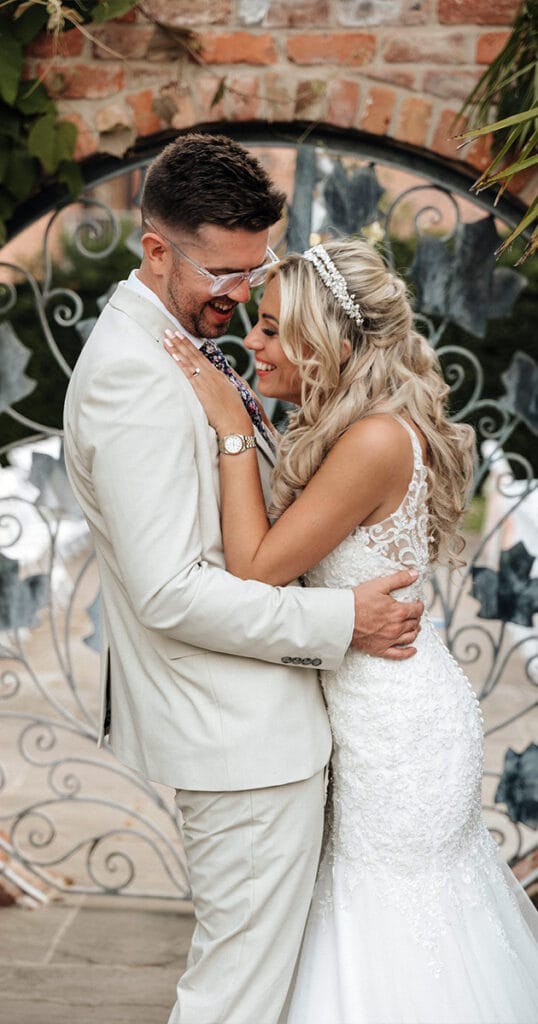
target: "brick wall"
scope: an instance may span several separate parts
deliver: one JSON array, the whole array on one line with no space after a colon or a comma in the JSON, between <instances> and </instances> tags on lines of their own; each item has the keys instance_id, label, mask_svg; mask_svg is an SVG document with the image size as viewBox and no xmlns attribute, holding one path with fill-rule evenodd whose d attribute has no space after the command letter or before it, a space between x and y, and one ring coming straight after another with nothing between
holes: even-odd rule
<instances>
[{"instance_id":1,"label":"brick wall","mask_svg":"<svg viewBox=\"0 0 538 1024\"><path fill-rule=\"evenodd\" d=\"M105 150L119 155L139 137L216 120L309 120L356 128L401 140L481 168L487 163L487 143L478 142L460 152L450 136L452 119L480 73L502 47L520 0L193 0L144 0L143 9L92 30L101 47L74 30L61 37L61 54L53 56L50 39L37 40L29 57L29 73L41 75L63 114L79 127L78 157ZM519 181L518 189L527 199L533 182ZM211 105L222 79L226 86L217 102Z\"/></svg>"}]
</instances>

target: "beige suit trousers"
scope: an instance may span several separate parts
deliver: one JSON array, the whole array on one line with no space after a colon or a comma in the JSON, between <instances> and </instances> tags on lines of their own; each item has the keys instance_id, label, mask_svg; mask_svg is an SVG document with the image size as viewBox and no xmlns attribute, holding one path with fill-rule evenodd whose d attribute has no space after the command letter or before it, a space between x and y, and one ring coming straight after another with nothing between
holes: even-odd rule
<instances>
[{"instance_id":1,"label":"beige suit trousers","mask_svg":"<svg viewBox=\"0 0 538 1024\"><path fill-rule=\"evenodd\" d=\"M307 917L319 859L323 821L324 771L309 779L275 787L235 792L200 792L177 790L175 799L183 817L183 836L190 877L196 924L186 970L177 987L177 999L167 1024L277 1024L292 978Z\"/></svg>"}]
</instances>

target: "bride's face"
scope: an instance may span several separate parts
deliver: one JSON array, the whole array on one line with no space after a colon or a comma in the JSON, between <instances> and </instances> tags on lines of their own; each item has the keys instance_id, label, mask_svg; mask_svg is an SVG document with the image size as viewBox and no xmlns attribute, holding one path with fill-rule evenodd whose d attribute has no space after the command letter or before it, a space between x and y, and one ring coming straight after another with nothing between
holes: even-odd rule
<instances>
[{"instance_id":1,"label":"bride's face","mask_svg":"<svg viewBox=\"0 0 538 1024\"><path fill-rule=\"evenodd\" d=\"M282 349L279 339L280 292L277 274L268 283L259 307L259 320L244 340L245 346L255 354L256 370L258 378L258 390L261 395L297 404L301 402L301 383L297 366L290 361Z\"/></svg>"}]
</instances>

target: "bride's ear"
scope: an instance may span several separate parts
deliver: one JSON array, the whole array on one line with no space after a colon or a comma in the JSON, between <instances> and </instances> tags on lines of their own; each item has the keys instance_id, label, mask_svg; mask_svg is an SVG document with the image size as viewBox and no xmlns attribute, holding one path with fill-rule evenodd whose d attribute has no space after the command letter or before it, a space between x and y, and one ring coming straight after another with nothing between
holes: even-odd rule
<instances>
[{"instance_id":1,"label":"bride's ear","mask_svg":"<svg viewBox=\"0 0 538 1024\"><path fill-rule=\"evenodd\" d=\"M349 359L351 355L352 350L352 346L350 341L346 338L344 338L341 343L340 365L343 366Z\"/></svg>"}]
</instances>

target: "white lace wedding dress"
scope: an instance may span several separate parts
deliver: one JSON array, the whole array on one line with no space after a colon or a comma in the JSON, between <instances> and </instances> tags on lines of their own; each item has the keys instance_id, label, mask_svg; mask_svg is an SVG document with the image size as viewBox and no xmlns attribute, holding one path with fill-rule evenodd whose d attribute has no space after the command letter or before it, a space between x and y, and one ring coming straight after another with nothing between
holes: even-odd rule
<instances>
[{"instance_id":1,"label":"white lace wedding dress","mask_svg":"<svg viewBox=\"0 0 538 1024\"><path fill-rule=\"evenodd\" d=\"M321 673L334 739L329 837L314 895L286 1024L536 1024L538 1020L538 913L499 858L481 816L482 732L481 711L468 681L425 614L414 658L396 663L350 651L339 671ZM378 525L357 529L307 575L309 585L344 587L387 574L408 564L421 570L417 584L398 595L402 599L419 595L429 569L426 476L416 433L398 417L410 436L414 454L414 471L408 492L397 512Z\"/></svg>"}]
</instances>

